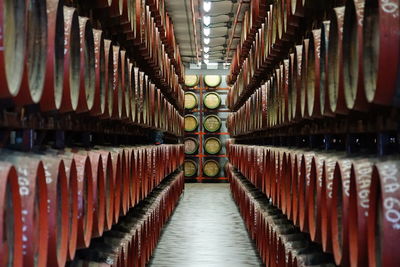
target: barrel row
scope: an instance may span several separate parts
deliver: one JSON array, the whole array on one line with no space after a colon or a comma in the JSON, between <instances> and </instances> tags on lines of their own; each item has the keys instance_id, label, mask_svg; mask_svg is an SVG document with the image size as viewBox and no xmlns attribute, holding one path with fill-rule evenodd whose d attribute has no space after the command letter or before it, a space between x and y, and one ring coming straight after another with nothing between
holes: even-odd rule
<instances>
[{"instance_id":1,"label":"barrel row","mask_svg":"<svg viewBox=\"0 0 400 267\"><path fill-rule=\"evenodd\" d=\"M400 236L400 157L384 158L378 158L371 156L349 157L344 153L326 152L315 150L307 150L292 148L285 148L228 144L227 150L230 162L253 184L260 190L302 231L308 232L312 240L322 244L324 252L333 253L336 265L345 266L398 266L400 262L400 256L396 252L395 245Z\"/></svg>"},{"instance_id":2,"label":"barrel row","mask_svg":"<svg viewBox=\"0 0 400 267\"><path fill-rule=\"evenodd\" d=\"M142 0L96 0L92 1L86 0L80 0L81 8L93 11L93 17L101 22L103 28L106 28L110 33L130 47L140 50L140 57L144 60L146 64L154 66L159 71L166 71L164 78L177 74L179 82L183 84L184 71L184 67L181 59L181 55L175 39L173 21L166 11L164 1L158 0L140 1ZM163 68L168 65L167 69Z\"/></svg>"},{"instance_id":3,"label":"barrel row","mask_svg":"<svg viewBox=\"0 0 400 267\"><path fill-rule=\"evenodd\" d=\"M243 16L241 32L240 41L237 46L231 62L229 73L231 73L227 77L228 84L231 84L235 82L238 74L239 74L244 61L246 59L254 41L256 35L259 29L265 21L269 4L267 0L256 0L249 2L250 6L248 10L246 10Z\"/></svg>"},{"instance_id":4,"label":"barrel row","mask_svg":"<svg viewBox=\"0 0 400 267\"><path fill-rule=\"evenodd\" d=\"M400 38L398 34L400 27L398 21L399 13L398 0L381 1L349 0L347 1L319 1L276 1L271 5L264 23L256 37L249 55L228 98L230 108L237 109L244 101L260 84L269 83L268 108L272 109L282 117L277 124L283 124L297 121L306 118L316 118L334 116L338 114L346 115L352 110L368 112L376 105L389 106L399 106L398 93L399 54ZM299 32L299 22L311 7L326 15L322 21L314 21L311 29L301 36L297 36ZM334 4L345 4L339 7Z\"/></svg>"},{"instance_id":5,"label":"barrel row","mask_svg":"<svg viewBox=\"0 0 400 267\"><path fill-rule=\"evenodd\" d=\"M142 200L170 173L182 165L184 160L183 145L161 145L159 146L112 147L99 147L89 150L74 149L58 150L51 149L41 153L23 153L7 150L0 150L0 205L1 209L0 224L0 258L6 267L13 262L13 266L65 266L67 260L73 260L77 249L90 247L91 238L100 236L120 220L120 216L125 214Z\"/></svg>"},{"instance_id":6,"label":"barrel row","mask_svg":"<svg viewBox=\"0 0 400 267\"><path fill-rule=\"evenodd\" d=\"M163 226L168 220L176 206L184 188L184 177L182 171L169 178L159 186L144 200L140 206L133 209L117 224L109 231L104 233L102 237L94 239L89 248L79 251L74 261L70 263L70 266L93 267L97 266L128 267L144 267L148 263L153 252L159 240Z\"/></svg>"},{"instance_id":7,"label":"barrel row","mask_svg":"<svg viewBox=\"0 0 400 267\"><path fill-rule=\"evenodd\" d=\"M0 21L1 36L0 41L0 98L11 98L17 107L32 104L40 104L41 111L46 112L53 111L83 113L89 113L94 116L104 116L108 118L131 118L136 109L141 109L134 107L149 98L150 92L143 92L146 87L154 87L155 95L161 90L160 94L169 99L179 110L183 110L183 91L177 75L173 73L167 54L161 54L164 50L160 47L152 47L153 51L152 55L160 59L153 64L148 63L139 71L137 62L133 59L139 51L144 56L144 51L136 50L132 53L133 40L129 42L113 41L100 29L93 28L92 22L87 17L79 16L75 8L64 6L62 0L32 1L19 0L15 1L0 1L1 10L12 10L4 13ZM147 36L142 36L143 41L154 43L146 31ZM123 21L123 15L112 18L116 21ZM135 72L142 72L146 70L146 75L135 75ZM147 9L144 5L138 10ZM158 31L154 31L153 35L157 35ZM147 12L140 12L149 16ZM159 71L155 65L159 66Z\"/></svg>"},{"instance_id":8,"label":"barrel row","mask_svg":"<svg viewBox=\"0 0 400 267\"><path fill-rule=\"evenodd\" d=\"M183 83L184 75L184 68L180 53L179 46L176 40L175 35L174 27L172 19L166 11L165 4L165 0L149 0L145 2L149 7L156 24L159 30L161 40L165 46L165 49L171 60L171 62L174 66L179 79L181 84Z\"/></svg>"},{"instance_id":9,"label":"barrel row","mask_svg":"<svg viewBox=\"0 0 400 267\"><path fill-rule=\"evenodd\" d=\"M324 253L319 245L311 241L309 237L306 233L302 232L283 214L281 210L269 203L269 199L259 190L252 185L249 181L238 172L234 168L230 163L226 167L231 186L231 190L233 198L238 206L250 236L254 240L260 256L266 266L277 267L312 266L317 266L334 267L333 259L331 254Z\"/></svg>"}]
</instances>

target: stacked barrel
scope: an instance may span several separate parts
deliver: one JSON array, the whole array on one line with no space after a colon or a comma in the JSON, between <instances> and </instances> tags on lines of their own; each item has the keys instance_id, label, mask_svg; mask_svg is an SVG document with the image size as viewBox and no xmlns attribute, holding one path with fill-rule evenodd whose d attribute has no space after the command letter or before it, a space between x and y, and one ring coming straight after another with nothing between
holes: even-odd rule
<instances>
[{"instance_id":1,"label":"stacked barrel","mask_svg":"<svg viewBox=\"0 0 400 267\"><path fill-rule=\"evenodd\" d=\"M376 266L398 266L400 262L399 254L393 253L397 249L395 244L400 236L399 228L400 224L400 162L398 156L383 158L378 158L367 156L349 156L342 152L331 152L316 150L296 148L259 146L228 144L229 160L255 188L268 198L270 203L281 211L287 219L301 231L309 234L312 241L321 244L324 252L333 254L334 262L341 266Z\"/></svg>"},{"instance_id":2,"label":"stacked barrel","mask_svg":"<svg viewBox=\"0 0 400 267\"><path fill-rule=\"evenodd\" d=\"M181 168L184 160L184 146L178 140L183 134L183 97L184 69L174 35L174 26L164 7L164 1L120 0L41 0L0 0L0 132L1 138L0 163L0 266L72 266L82 258L82 251L96 247L96 252L103 255L117 251L123 253L110 265L119 266L130 257L141 254L140 259L131 260L137 266L145 266L156 243L156 235L171 213L183 188ZM141 239L132 242L131 252L113 243L119 235L113 229L130 224L134 220L139 220L133 227ZM105 240L112 249L98 247L100 239ZM153 145L157 143L164 143L163 136L169 139L169 144ZM99 259L89 259L94 262L105 264ZM142 247L146 252L136 252Z\"/></svg>"}]
</instances>

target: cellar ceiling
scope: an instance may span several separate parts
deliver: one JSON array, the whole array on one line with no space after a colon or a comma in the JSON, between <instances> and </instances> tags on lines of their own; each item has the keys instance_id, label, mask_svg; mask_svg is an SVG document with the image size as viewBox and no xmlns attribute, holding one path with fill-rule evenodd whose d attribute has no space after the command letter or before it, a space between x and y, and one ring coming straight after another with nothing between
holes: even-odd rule
<instances>
[{"instance_id":1,"label":"cellar ceiling","mask_svg":"<svg viewBox=\"0 0 400 267\"><path fill-rule=\"evenodd\" d=\"M233 1L229 0L210 1L204 0L165 0L166 9L173 21L176 39L181 51L182 59L186 65L190 63L198 63L199 60L203 62L208 59L210 63L216 63L229 62L232 57L236 47L240 39L241 27L241 23L244 13L249 7L249 2L244 0L240 6L240 0ZM235 17L238 11L239 6L238 22L235 31L235 35L232 37L232 33ZM210 29L209 38L209 44L205 44L206 33L204 31L205 27ZM208 27L204 25L204 16L210 16L210 23ZM207 13L204 8L204 2L211 2L211 7ZM226 58L228 47L231 37L232 38L229 59ZM204 47L210 47L207 54ZM196 56L196 42L198 52ZM193 24L193 12L195 20Z\"/></svg>"}]
</instances>

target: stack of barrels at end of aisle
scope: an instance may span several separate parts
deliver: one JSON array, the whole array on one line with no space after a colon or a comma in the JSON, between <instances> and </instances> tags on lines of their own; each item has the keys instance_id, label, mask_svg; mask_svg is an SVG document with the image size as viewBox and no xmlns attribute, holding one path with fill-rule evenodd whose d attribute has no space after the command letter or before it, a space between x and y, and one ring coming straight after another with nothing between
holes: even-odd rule
<instances>
[{"instance_id":1,"label":"stack of barrels at end of aisle","mask_svg":"<svg viewBox=\"0 0 400 267\"><path fill-rule=\"evenodd\" d=\"M88 247L92 237L100 236L118 222L120 217L146 197L166 176L183 164L184 156L183 145L162 145L158 146L114 147L99 147L89 150L72 149L60 150L50 150L40 153L23 153L7 150L0 150L0 206L2 210L0 220L0 238L2 242L0 249L1 263L5 266L34 266L36 261L39 266L64 266L68 260L73 260L77 249Z\"/></svg>"},{"instance_id":2,"label":"stack of barrels at end of aisle","mask_svg":"<svg viewBox=\"0 0 400 267\"><path fill-rule=\"evenodd\" d=\"M49 112L84 114L94 117L161 129L176 134L181 134L182 119L179 113L183 108L184 91L174 75L168 75L165 70L162 84L154 75L145 74L137 65L129 51L130 46L126 44L119 44L105 37L105 33L100 29L94 29L89 18L78 15L77 9L63 5L63 1L54 0L40 1L1 1L0 6L2 10L8 10L0 20L0 28L3 28L0 49L0 98L11 99L4 107L21 106L37 104L42 112ZM166 100L171 96L175 101L175 106Z\"/></svg>"},{"instance_id":3,"label":"stack of barrels at end of aisle","mask_svg":"<svg viewBox=\"0 0 400 267\"><path fill-rule=\"evenodd\" d=\"M238 135L252 131L293 124L306 119L318 119L340 115L352 114L352 111L371 112L377 107L399 107L398 95L400 86L398 76L400 69L399 63L400 53L398 48L400 44L399 31L399 4L396 0L382 1L347 0L344 6L334 7L333 1L325 1L324 11L327 15L323 23L318 23L301 38L302 42L293 42L299 38L288 37L297 35L299 31L285 32L285 27L293 26L289 21L295 21L317 8L317 3L303 5L300 1L276 1L271 5L259 35L257 32L255 39L257 43L252 49L235 84L230 91L228 97L228 106L233 109L241 108L230 117L230 126ZM252 97L243 103L249 92L253 93ZM278 26L279 32L271 35L270 30L277 30ZM248 119L250 113L256 115ZM268 65L263 67L261 61ZM287 18L281 14L287 14Z\"/></svg>"},{"instance_id":4,"label":"stack of barrels at end of aisle","mask_svg":"<svg viewBox=\"0 0 400 267\"><path fill-rule=\"evenodd\" d=\"M230 162L257 188L270 198L273 205L279 208L301 231L309 233L312 240L322 244L324 252L332 253L336 264L343 266L367 266L369 262L373 266L398 266L400 262L400 257L396 252L396 243L400 236L400 161L398 157L376 158L368 155L350 157L344 153L302 149L240 145L234 144L228 144L227 149Z\"/></svg>"},{"instance_id":5,"label":"stack of barrels at end of aisle","mask_svg":"<svg viewBox=\"0 0 400 267\"><path fill-rule=\"evenodd\" d=\"M292 224L281 210L270 204L269 199L257 189L244 177L239 172L235 171L233 165L229 164L226 167L226 172L230 182L232 195L237 204L251 238L255 241L260 257L267 266L280 266L284 267L303 266L317 266L332 267L336 266L333 262L332 255L322 251L321 246L311 241L309 235L302 232Z\"/></svg>"},{"instance_id":6,"label":"stack of barrels at end of aisle","mask_svg":"<svg viewBox=\"0 0 400 267\"><path fill-rule=\"evenodd\" d=\"M184 188L184 176L182 170L167 178L144 200L142 205L136 207L129 211L110 231L106 232L100 237L93 240L89 248L78 251L77 256L71 264L71 266L114 266L119 267L144 266L148 263L161 235L162 228L169 218L178 202L180 196Z\"/></svg>"}]
</instances>

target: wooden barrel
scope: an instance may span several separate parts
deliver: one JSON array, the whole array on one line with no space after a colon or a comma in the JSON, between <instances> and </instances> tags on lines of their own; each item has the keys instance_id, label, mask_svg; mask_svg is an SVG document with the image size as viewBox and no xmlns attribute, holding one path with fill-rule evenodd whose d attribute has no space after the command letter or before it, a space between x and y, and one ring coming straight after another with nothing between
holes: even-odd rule
<instances>
[{"instance_id":1,"label":"wooden barrel","mask_svg":"<svg viewBox=\"0 0 400 267\"><path fill-rule=\"evenodd\" d=\"M186 92L185 94L184 107L189 110L194 108L197 107L198 103L198 99L195 93L191 92Z\"/></svg>"},{"instance_id":2,"label":"wooden barrel","mask_svg":"<svg viewBox=\"0 0 400 267\"><path fill-rule=\"evenodd\" d=\"M344 86L343 56L342 50L342 46L343 28L345 7L336 7L332 15L329 33L328 60L328 79L329 101L332 112L345 115L348 113L348 109L345 103Z\"/></svg>"},{"instance_id":3,"label":"wooden barrel","mask_svg":"<svg viewBox=\"0 0 400 267\"><path fill-rule=\"evenodd\" d=\"M2 263L6 266L23 266L22 235L21 206L20 187L18 183L18 176L17 171L11 163L0 161L0 202L1 212L0 219L1 223L0 234L0 252Z\"/></svg>"},{"instance_id":4,"label":"wooden barrel","mask_svg":"<svg viewBox=\"0 0 400 267\"><path fill-rule=\"evenodd\" d=\"M184 173L185 177L192 177L196 175L197 173L197 163L192 160L185 160L184 165Z\"/></svg>"},{"instance_id":5,"label":"wooden barrel","mask_svg":"<svg viewBox=\"0 0 400 267\"><path fill-rule=\"evenodd\" d=\"M328 55L329 41L329 34L331 21L327 20L322 23L321 29L320 60L320 91L319 89L320 97L320 103L321 115L326 116L333 116L334 114L331 109L329 101L328 81L329 63Z\"/></svg>"},{"instance_id":6,"label":"wooden barrel","mask_svg":"<svg viewBox=\"0 0 400 267\"><path fill-rule=\"evenodd\" d=\"M185 150L185 154L190 155L195 154L198 149L198 142L195 138L187 137L189 138L185 138L184 145Z\"/></svg>"},{"instance_id":7,"label":"wooden barrel","mask_svg":"<svg viewBox=\"0 0 400 267\"><path fill-rule=\"evenodd\" d=\"M209 115L205 117L203 124L204 128L209 132L214 132L218 131L221 127L222 123L220 118L218 116L214 115Z\"/></svg>"},{"instance_id":8,"label":"wooden barrel","mask_svg":"<svg viewBox=\"0 0 400 267\"><path fill-rule=\"evenodd\" d=\"M400 36L399 33L399 14L398 1L391 0L389 1L366 1L364 9L363 30L363 57L365 94L367 98L368 102L383 105L390 105L393 101L393 97L395 96L396 80L398 73Z\"/></svg>"},{"instance_id":9,"label":"wooden barrel","mask_svg":"<svg viewBox=\"0 0 400 267\"><path fill-rule=\"evenodd\" d=\"M204 162L203 167L203 172L206 176L211 177L215 177L219 174L220 170L220 167L218 162L214 160L208 160Z\"/></svg>"},{"instance_id":10,"label":"wooden barrel","mask_svg":"<svg viewBox=\"0 0 400 267\"><path fill-rule=\"evenodd\" d=\"M185 131L190 132L192 132L196 130L198 126L198 119L193 115L186 115L185 118L185 125L184 127Z\"/></svg>"},{"instance_id":11,"label":"wooden barrel","mask_svg":"<svg viewBox=\"0 0 400 267\"><path fill-rule=\"evenodd\" d=\"M207 87L211 87L213 88L217 87L221 84L222 80L221 76L219 75L205 75L204 78L204 82Z\"/></svg>"},{"instance_id":12,"label":"wooden barrel","mask_svg":"<svg viewBox=\"0 0 400 267\"><path fill-rule=\"evenodd\" d=\"M220 107L221 103L221 98L219 94L215 92L209 92L204 96L204 100L203 101L206 108L211 109L216 109Z\"/></svg>"},{"instance_id":13,"label":"wooden barrel","mask_svg":"<svg viewBox=\"0 0 400 267\"><path fill-rule=\"evenodd\" d=\"M194 87L198 85L199 81L199 77L196 75L185 75L185 86L190 87Z\"/></svg>"},{"instance_id":14,"label":"wooden barrel","mask_svg":"<svg viewBox=\"0 0 400 267\"><path fill-rule=\"evenodd\" d=\"M368 105L364 87L363 37L363 24L365 0L351 0L346 2L346 7L344 16L343 39L343 67L345 75L344 76L344 89L346 104L349 109L353 109L361 111L364 111L368 109Z\"/></svg>"},{"instance_id":15,"label":"wooden barrel","mask_svg":"<svg viewBox=\"0 0 400 267\"><path fill-rule=\"evenodd\" d=\"M212 137L205 139L204 148L206 153L211 154L217 154L221 151L222 147L221 141L218 138Z\"/></svg>"}]
</instances>

